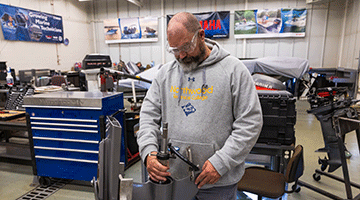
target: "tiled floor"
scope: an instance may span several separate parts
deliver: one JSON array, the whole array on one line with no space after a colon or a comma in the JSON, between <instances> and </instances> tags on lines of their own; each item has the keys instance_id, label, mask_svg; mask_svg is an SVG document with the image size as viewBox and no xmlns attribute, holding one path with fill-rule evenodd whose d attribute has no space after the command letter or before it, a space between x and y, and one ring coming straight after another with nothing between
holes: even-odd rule
<instances>
[{"instance_id":1,"label":"tiled floor","mask_svg":"<svg viewBox=\"0 0 360 200\"><path fill-rule=\"evenodd\" d=\"M346 196L344 184L323 176L319 182L314 181L312 177L314 170L319 168L318 161L318 157L324 157L325 153L314 153L315 150L324 146L323 141L320 124L313 115L305 113L309 108L309 104L305 101L297 101L296 105L297 111L297 120L295 128L296 134L296 143L304 145L305 165L305 170L304 174L300 179L303 181L345 198ZM30 166L0 162L0 200L13 200L34 188L31 184L33 180L32 169ZM75 184L68 184L47 199L52 200L94 200L93 187ZM358 146L357 146L355 133L349 133L346 138L346 146L353 155L348 161L348 164L352 182L360 183L360 159ZM323 200L328 198L306 188L302 187L300 192L286 195L284 199L293 200ZM126 171L126 177L134 177L134 182L140 182L140 163L135 163L130 169ZM336 175L342 176L341 168L332 173ZM353 194L357 195L360 191L352 186ZM255 199L255 196L248 194Z\"/></svg>"}]
</instances>

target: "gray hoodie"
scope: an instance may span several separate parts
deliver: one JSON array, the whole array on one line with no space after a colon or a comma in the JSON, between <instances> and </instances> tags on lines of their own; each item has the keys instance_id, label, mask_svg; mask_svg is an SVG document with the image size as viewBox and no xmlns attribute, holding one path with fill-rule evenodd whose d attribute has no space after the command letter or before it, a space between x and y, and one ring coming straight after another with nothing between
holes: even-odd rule
<instances>
[{"instance_id":1,"label":"gray hoodie","mask_svg":"<svg viewBox=\"0 0 360 200\"><path fill-rule=\"evenodd\" d=\"M196 70L186 73L181 68L175 60L164 65L159 71L145 97L140 114L140 129L137 133L137 140L141 157L143 161L150 152L159 150L158 139L160 133L161 122L168 122L168 138L172 145L180 148L179 152L186 156L186 147L191 146L193 162L201 167L205 161L209 160L221 176L218 182L212 185L205 185L202 189L214 186L224 186L237 183L241 178L244 172L244 160L256 142L262 127L262 112L255 86L248 70L238 59L232 56L214 41L206 39L206 45L212 50L210 56L200 64ZM178 179L188 176L188 166L178 158L170 160L170 170L173 178Z\"/></svg>"}]
</instances>

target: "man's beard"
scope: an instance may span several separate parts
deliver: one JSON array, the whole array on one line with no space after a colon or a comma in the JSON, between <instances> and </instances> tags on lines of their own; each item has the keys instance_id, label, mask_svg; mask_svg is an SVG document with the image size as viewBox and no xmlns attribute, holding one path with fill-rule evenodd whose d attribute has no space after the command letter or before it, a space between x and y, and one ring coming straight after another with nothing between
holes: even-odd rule
<instances>
[{"instance_id":1,"label":"man's beard","mask_svg":"<svg viewBox=\"0 0 360 200\"><path fill-rule=\"evenodd\" d=\"M200 53L196 56L188 57L188 56L182 59L175 58L178 60L178 61L180 65L185 73L192 71L194 71L203 60L205 56L206 52L205 48L205 44L204 43L200 43L199 46Z\"/></svg>"}]
</instances>

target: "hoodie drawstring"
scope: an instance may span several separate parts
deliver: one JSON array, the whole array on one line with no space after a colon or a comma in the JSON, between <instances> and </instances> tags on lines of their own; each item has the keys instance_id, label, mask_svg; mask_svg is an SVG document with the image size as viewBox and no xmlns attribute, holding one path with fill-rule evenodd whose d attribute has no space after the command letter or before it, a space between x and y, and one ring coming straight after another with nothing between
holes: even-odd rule
<instances>
[{"instance_id":1,"label":"hoodie drawstring","mask_svg":"<svg viewBox=\"0 0 360 200\"><path fill-rule=\"evenodd\" d=\"M181 90L183 83L183 75L184 73L182 69L180 69L180 74L179 87L180 93L179 91L178 101L178 105L179 107L180 103L182 92L182 88Z\"/></svg>"},{"instance_id":2,"label":"hoodie drawstring","mask_svg":"<svg viewBox=\"0 0 360 200\"><path fill-rule=\"evenodd\" d=\"M203 67L202 70L203 74L202 78L203 76L203 83L201 87L201 95L202 97L205 91L206 88L207 90L208 86L206 83L206 67Z\"/></svg>"}]
</instances>

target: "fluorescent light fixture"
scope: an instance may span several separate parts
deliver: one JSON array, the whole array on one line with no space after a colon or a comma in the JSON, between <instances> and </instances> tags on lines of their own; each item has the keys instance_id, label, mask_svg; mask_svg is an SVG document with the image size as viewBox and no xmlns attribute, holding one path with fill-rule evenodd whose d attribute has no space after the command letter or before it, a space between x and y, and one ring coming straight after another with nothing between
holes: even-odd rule
<instances>
[{"instance_id":1,"label":"fluorescent light fixture","mask_svg":"<svg viewBox=\"0 0 360 200\"><path fill-rule=\"evenodd\" d=\"M80 2L89 1L93 1L91 0L79 0Z\"/></svg>"},{"instance_id":2,"label":"fluorescent light fixture","mask_svg":"<svg viewBox=\"0 0 360 200\"><path fill-rule=\"evenodd\" d=\"M140 1L136 0L127 0L127 1L136 5L139 7L143 7L143 5Z\"/></svg>"}]
</instances>

